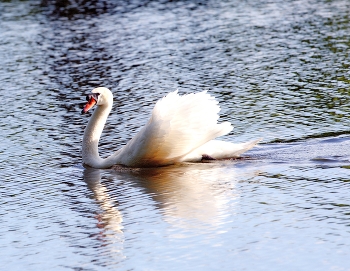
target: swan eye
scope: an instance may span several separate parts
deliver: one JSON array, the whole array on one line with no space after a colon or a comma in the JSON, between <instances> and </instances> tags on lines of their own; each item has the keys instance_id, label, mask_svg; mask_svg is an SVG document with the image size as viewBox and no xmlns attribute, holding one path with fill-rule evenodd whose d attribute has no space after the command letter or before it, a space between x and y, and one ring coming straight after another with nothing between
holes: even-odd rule
<instances>
[{"instance_id":1,"label":"swan eye","mask_svg":"<svg viewBox=\"0 0 350 271\"><path fill-rule=\"evenodd\" d=\"M98 95L99 97L100 93L91 93L93 94L89 94L86 96L86 100L89 101L93 98L97 103L98 99Z\"/></svg>"}]
</instances>

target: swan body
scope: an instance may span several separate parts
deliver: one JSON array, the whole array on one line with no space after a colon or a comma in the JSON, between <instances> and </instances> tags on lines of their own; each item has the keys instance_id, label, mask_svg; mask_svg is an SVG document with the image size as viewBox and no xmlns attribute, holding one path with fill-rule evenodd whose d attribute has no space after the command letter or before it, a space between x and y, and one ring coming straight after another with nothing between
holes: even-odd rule
<instances>
[{"instance_id":1,"label":"swan body","mask_svg":"<svg viewBox=\"0 0 350 271\"><path fill-rule=\"evenodd\" d=\"M168 165L180 162L200 162L204 156L213 159L221 159L237 157L257 144L261 139L239 144L215 140L215 138L229 133L233 128L229 122L217 123L220 109L217 101L205 91L181 96L175 91L170 93L156 103L148 123L123 147L105 159L101 158L98 153L98 143L108 116L112 108L113 96L110 90L101 86L93 90L87 97L88 102L81 113L85 113L96 104L97 106L88 123L84 132L82 148L82 157L85 164L95 168L108 168L116 164L132 167L147 167Z\"/></svg>"}]
</instances>

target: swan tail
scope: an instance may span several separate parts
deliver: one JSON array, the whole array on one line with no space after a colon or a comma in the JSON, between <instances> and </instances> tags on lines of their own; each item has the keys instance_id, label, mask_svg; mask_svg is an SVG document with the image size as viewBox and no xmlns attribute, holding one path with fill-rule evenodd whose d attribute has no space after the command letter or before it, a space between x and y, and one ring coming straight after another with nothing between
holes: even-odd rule
<instances>
[{"instance_id":1,"label":"swan tail","mask_svg":"<svg viewBox=\"0 0 350 271\"><path fill-rule=\"evenodd\" d=\"M202 157L209 157L215 159L221 159L236 158L240 156L240 155L254 147L258 142L262 140L261 138L255 140L243 143L238 143L238 144L216 140L212 140L201 146L190 153L184 157L183 157L182 161L187 162L197 162L202 160Z\"/></svg>"},{"instance_id":2,"label":"swan tail","mask_svg":"<svg viewBox=\"0 0 350 271\"><path fill-rule=\"evenodd\" d=\"M206 143L215 138L229 133L233 128L229 122L218 123L220 107L214 97L210 96L206 91L179 96L177 90L170 93L156 103L149 121L139 132L121 151L119 157L123 157L121 163L130 166L140 166L165 165L181 161L184 156Z\"/></svg>"}]
</instances>

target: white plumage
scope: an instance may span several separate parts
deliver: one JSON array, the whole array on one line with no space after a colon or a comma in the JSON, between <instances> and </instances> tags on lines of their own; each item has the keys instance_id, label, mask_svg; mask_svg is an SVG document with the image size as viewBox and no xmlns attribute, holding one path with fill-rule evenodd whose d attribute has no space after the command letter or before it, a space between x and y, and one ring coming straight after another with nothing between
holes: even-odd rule
<instances>
[{"instance_id":1,"label":"white plumage","mask_svg":"<svg viewBox=\"0 0 350 271\"><path fill-rule=\"evenodd\" d=\"M107 168L117 164L133 167L141 167L160 166L172 164L179 162L194 162L201 161L203 155L218 159L237 157L257 144L260 139L246 143L238 144L214 140L217 137L227 134L233 129L229 122L217 123L219 115L220 108L215 98L204 92L180 96L176 91L170 93L156 103L148 123L124 146L106 159L100 158L98 154L98 142L107 118L112 107L113 99L112 93L106 88L98 88L93 90L90 99L83 111L87 111L96 103L97 107L86 128L84 134L82 151L84 163L94 168Z\"/></svg>"}]
</instances>

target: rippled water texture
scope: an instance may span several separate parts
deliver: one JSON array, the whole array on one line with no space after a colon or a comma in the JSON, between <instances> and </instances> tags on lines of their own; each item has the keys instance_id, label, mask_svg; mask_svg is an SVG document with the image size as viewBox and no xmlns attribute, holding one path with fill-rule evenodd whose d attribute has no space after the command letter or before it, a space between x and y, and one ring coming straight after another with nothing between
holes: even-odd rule
<instances>
[{"instance_id":1,"label":"rippled water texture","mask_svg":"<svg viewBox=\"0 0 350 271\"><path fill-rule=\"evenodd\" d=\"M0 152L0 248L1 270L279 270L350 270L350 131L349 127L350 75L350 3L344 0L268 1L259 0L159 1L64 1L45 0L41 1L0 1L0 89L1 93ZM221 102L221 120L230 121L235 127L234 131L223 139L238 142L263 137L263 144L249 152L246 159L138 170L98 170L82 167L80 149L83 131L89 117L79 115L87 93L96 86L106 86L113 90L115 103L101 142L101 152L106 155L126 143L147 120L155 101L176 88L183 94L207 89Z\"/></svg>"}]
</instances>

